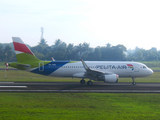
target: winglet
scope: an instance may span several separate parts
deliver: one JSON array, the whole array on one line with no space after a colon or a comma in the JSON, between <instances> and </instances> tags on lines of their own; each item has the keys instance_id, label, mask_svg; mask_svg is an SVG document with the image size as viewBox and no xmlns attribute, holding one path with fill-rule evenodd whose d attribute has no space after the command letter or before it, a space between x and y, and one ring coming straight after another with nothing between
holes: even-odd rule
<instances>
[{"instance_id":1,"label":"winglet","mask_svg":"<svg viewBox=\"0 0 160 120\"><path fill-rule=\"evenodd\" d=\"M87 72L88 71L91 69L87 66L87 64L82 60L84 59L81 59L83 66Z\"/></svg>"}]
</instances>

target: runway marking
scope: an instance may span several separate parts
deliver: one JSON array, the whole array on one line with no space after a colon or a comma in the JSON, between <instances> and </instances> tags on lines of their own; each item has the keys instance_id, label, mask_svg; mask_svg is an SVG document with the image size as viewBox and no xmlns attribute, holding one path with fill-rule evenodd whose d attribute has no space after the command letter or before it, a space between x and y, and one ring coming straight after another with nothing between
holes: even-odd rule
<instances>
[{"instance_id":1,"label":"runway marking","mask_svg":"<svg viewBox=\"0 0 160 120\"><path fill-rule=\"evenodd\" d=\"M4 84L8 84L6 83L10 84L15 82L0 82L1 85L1 83Z\"/></svg>"},{"instance_id":2,"label":"runway marking","mask_svg":"<svg viewBox=\"0 0 160 120\"><path fill-rule=\"evenodd\" d=\"M160 90L0 90L0 92L46 92L49 93L47 92L62 93L160 93Z\"/></svg>"},{"instance_id":3,"label":"runway marking","mask_svg":"<svg viewBox=\"0 0 160 120\"><path fill-rule=\"evenodd\" d=\"M27 88L27 86L0 86L0 88Z\"/></svg>"}]
</instances>

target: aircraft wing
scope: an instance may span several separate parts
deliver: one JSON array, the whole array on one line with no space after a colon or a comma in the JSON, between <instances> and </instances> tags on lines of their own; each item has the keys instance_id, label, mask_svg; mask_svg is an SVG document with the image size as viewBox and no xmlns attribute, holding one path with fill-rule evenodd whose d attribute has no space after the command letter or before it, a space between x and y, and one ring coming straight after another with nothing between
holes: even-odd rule
<instances>
[{"instance_id":1,"label":"aircraft wing","mask_svg":"<svg viewBox=\"0 0 160 120\"><path fill-rule=\"evenodd\" d=\"M102 71L90 69L85 62L81 59L83 65L86 71L85 75L86 73L86 75L91 77L92 78L96 78L101 75L112 74L114 73L108 72L107 73Z\"/></svg>"}]
</instances>

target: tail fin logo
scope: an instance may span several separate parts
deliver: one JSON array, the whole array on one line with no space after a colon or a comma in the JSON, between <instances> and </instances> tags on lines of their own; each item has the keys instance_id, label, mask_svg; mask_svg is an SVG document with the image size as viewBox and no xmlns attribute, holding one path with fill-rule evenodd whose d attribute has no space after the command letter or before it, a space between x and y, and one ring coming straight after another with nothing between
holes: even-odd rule
<instances>
[{"instance_id":1,"label":"tail fin logo","mask_svg":"<svg viewBox=\"0 0 160 120\"><path fill-rule=\"evenodd\" d=\"M12 37L15 51L17 59L17 61L21 63L25 61L39 61L39 59L37 59L37 58L32 52L26 45L27 44L23 44L25 43L18 37Z\"/></svg>"},{"instance_id":2,"label":"tail fin logo","mask_svg":"<svg viewBox=\"0 0 160 120\"><path fill-rule=\"evenodd\" d=\"M13 42L16 54L24 53L28 53L29 54L34 55L30 50L23 42L19 37L13 37Z\"/></svg>"}]
</instances>

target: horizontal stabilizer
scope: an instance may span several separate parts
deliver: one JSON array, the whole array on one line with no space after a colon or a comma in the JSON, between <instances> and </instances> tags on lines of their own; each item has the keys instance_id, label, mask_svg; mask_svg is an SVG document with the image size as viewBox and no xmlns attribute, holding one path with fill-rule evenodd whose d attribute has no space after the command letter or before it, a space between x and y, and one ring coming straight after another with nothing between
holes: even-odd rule
<instances>
[{"instance_id":1,"label":"horizontal stabilizer","mask_svg":"<svg viewBox=\"0 0 160 120\"><path fill-rule=\"evenodd\" d=\"M31 65L27 64L21 64L20 63L16 64L17 66L23 68L23 69L27 69L31 68Z\"/></svg>"}]
</instances>

